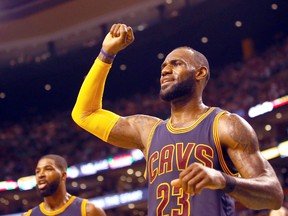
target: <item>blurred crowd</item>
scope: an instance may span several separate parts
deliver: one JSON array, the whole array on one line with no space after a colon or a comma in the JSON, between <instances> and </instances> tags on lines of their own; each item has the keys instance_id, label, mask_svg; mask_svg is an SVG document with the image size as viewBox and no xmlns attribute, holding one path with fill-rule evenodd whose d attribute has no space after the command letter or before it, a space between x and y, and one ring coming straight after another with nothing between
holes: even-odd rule
<instances>
[{"instance_id":1,"label":"blurred crowd","mask_svg":"<svg viewBox=\"0 0 288 216\"><path fill-rule=\"evenodd\" d=\"M0 173L0 180L16 179L20 177L33 174L36 160L43 154L54 153L59 154L65 157L70 165L104 158L127 151L106 144L97 138L79 128L71 119L71 109L63 112L52 112L42 115L26 118L18 122L1 122L0 145L1 149L0 154L0 165L2 169ZM271 101L288 93L288 40L274 45L263 53L256 55L248 60L227 65L219 71L212 72L219 75L211 79L205 91L204 102L208 105L221 107L238 114L246 118L248 109L252 106L267 101ZM161 101L158 96L158 92L148 92L145 94L137 94L128 99L123 98L112 101L104 99L103 106L121 115L129 115L135 113L140 113L158 116L165 119L169 117L170 110L168 105Z\"/></svg>"},{"instance_id":2,"label":"blurred crowd","mask_svg":"<svg viewBox=\"0 0 288 216\"><path fill-rule=\"evenodd\" d=\"M287 73L288 71L288 40L283 44L277 44L271 47L260 55L256 55L252 58L245 61L227 65L227 66L218 73L220 77L211 80L206 89L206 97L209 104L216 105L224 107L230 111L235 112L244 117L247 117L247 112L250 107L260 104L266 101L271 101L286 94L288 89L287 83L288 79Z\"/></svg>"}]
</instances>

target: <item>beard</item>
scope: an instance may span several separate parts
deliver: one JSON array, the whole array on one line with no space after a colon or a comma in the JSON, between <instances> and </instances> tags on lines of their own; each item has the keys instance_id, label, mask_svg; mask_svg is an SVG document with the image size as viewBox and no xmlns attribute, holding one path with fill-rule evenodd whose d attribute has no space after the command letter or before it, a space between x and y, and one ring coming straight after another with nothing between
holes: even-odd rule
<instances>
[{"instance_id":1,"label":"beard","mask_svg":"<svg viewBox=\"0 0 288 216\"><path fill-rule=\"evenodd\" d=\"M40 190L38 187L36 187L37 189L38 194L42 197L45 197L53 195L57 190L60 184L60 177L57 178L57 179L49 184L46 185L46 187Z\"/></svg>"},{"instance_id":2,"label":"beard","mask_svg":"<svg viewBox=\"0 0 288 216\"><path fill-rule=\"evenodd\" d=\"M189 77L189 78L185 80L180 83L178 83L175 85L171 86L171 88L166 91L161 89L160 90L160 98L165 101L168 102L170 102L176 99L178 99L186 95L190 95L193 91L194 87L194 81L192 77Z\"/></svg>"}]
</instances>

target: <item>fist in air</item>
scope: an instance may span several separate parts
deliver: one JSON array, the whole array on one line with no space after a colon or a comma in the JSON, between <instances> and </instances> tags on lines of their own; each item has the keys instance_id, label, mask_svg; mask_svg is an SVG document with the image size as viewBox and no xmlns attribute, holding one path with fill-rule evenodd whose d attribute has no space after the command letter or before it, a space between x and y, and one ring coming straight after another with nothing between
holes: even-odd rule
<instances>
[{"instance_id":1,"label":"fist in air","mask_svg":"<svg viewBox=\"0 0 288 216\"><path fill-rule=\"evenodd\" d=\"M110 30L106 36L102 44L102 48L105 52L110 54L111 55L115 55L120 51L123 49L124 49L134 41L134 35L133 31L131 27L124 24L113 24Z\"/></svg>"}]
</instances>

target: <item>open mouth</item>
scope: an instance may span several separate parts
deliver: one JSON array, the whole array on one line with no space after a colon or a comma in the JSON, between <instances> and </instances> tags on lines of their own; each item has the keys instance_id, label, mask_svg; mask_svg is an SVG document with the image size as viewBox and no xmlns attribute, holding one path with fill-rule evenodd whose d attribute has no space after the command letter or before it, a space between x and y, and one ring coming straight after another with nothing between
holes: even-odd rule
<instances>
[{"instance_id":1,"label":"open mouth","mask_svg":"<svg viewBox=\"0 0 288 216\"><path fill-rule=\"evenodd\" d=\"M44 189L46 187L47 183L48 182L38 182L38 184L37 185L39 190Z\"/></svg>"}]
</instances>

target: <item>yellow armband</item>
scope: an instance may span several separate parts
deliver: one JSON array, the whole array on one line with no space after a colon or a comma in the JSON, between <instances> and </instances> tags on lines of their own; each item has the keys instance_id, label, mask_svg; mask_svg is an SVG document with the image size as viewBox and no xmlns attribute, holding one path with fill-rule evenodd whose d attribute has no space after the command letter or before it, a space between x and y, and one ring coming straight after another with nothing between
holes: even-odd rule
<instances>
[{"instance_id":1,"label":"yellow armband","mask_svg":"<svg viewBox=\"0 0 288 216\"><path fill-rule=\"evenodd\" d=\"M84 121L81 121L81 125L80 123L79 126L96 136L106 142L107 142L108 138L109 135L113 127L116 123L119 120L120 116L114 113L107 110L101 109L100 109L88 116L86 116Z\"/></svg>"},{"instance_id":2,"label":"yellow armband","mask_svg":"<svg viewBox=\"0 0 288 216\"><path fill-rule=\"evenodd\" d=\"M102 109L102 98L106 79L111 66L110 64L107 64L98 59L96 59L95 63L94 63L84 81L79 92L78 97L73 109L72 114L73 119L79 126L106 142L110 133L110 132L120 117L120 116L116 114L106 110Z\"/></svg>"}]
</instances>

